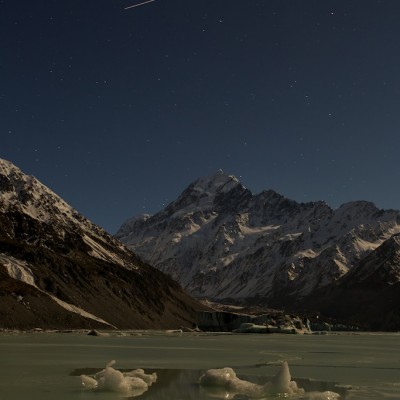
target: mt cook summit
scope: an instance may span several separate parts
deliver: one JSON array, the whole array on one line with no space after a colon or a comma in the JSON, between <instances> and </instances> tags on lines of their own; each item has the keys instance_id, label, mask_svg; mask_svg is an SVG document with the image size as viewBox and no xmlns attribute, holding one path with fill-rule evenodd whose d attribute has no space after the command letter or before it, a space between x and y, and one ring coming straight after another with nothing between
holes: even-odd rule
<instances>
[{"instance_id":1,"label":"mt cook summit","mask_svg":"<svg viewBox=\"0 0 400 400\"><path fill-rule=\"evenodd\" d=\"M398 236L400 232L400 212L395 210L380 210L372 203L365 201L357 201L344 204L337 209L333 209L324 202L297 203L269 189L255 196L233 176L220 171L208 177L199 179L187 187L177 199L155 215L142 215L126 221L115 236L124 243L144 260L174 278L194 296L224 302L263 304L275 307L302 308L318 311L324 310L339 317L363 320L355 311L350 315L345 311L333 310L332 301L340 290L341 305L347 299L349 306L354 301L352 289L363 281L375 269L390 269L390 273L381 273L375 282L382 290L380 295L386 297L387 287L395 285L399 290L400 274ZM393 257L385 264L382 260L386 246L392 249ZM320 294L329 289L331 295L328 300ZM361 305L367 313L368 307Z\"/></svg>"}]
</instances>

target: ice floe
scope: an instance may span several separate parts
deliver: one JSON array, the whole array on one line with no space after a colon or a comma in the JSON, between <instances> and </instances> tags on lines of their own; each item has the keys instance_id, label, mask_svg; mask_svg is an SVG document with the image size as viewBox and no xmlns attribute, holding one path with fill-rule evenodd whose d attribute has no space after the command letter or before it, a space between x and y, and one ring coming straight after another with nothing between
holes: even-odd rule
<instances>
[{"instance_id":1,"label":"ice floe","mask_svg":"<svg viewBox=\"0 0 400 400\"><path fill-rule=\"evenodd\" d=\"M278 373L272 379L264 385L260 385L240 379L232 368L212 369L206 371L199 379L199 384L207 393L211 397L227 399L232 399L237 395L244 395L251 398L279 398L286 397L308 400L336 400L340 399L339 394L330 391L324 392L307 392L303 389L298 387L297 383L291 380L291 376L287 362L283 362Z\"/></svg>"},{"instance_id":2,"label":"ice floe","mask_svg":"<svg viewBox=\"0 0 400 400\"><path fill-rule=\"evenodd\" d=\"M277 374L265 384L261 385L238 378L235 371L229 367L218 369L209 369L199 378L198 383L201 391L205 392L207 396L215 398L226 399L233 399L237 396L253 399L262 399L269 400L286 398L302 400L340 400L339 394L331 391L319 392L307 392L298 386L296 382L292 380L287 362L283 362ZM86 375L80 375L82 385L87 389L97 391L105 391L116 392L123 397L132 397L139 396L146 392L151 385L157 381L157 373L146 374L143 369L137 369L127 372L121 372L113 368L115 361L110 361L105 368L92 376Z\"/></svg>"},{"instance_id":3,"label":"ice floe","mask_svg":"<svg viewBox=\"0 0 400 400\"><path fill-rule=\"evenodd\" d=\"M156 373L146 374L143 369L138 369L123 373L111 367L115 364L114 360L106 365L106 368L97 373L93 376L81 375L80 378L83 386L91 390L119 392L126 397L133 397L141 395L148 390L148 389L157 379Z\"/></svg>"}]
</instances>

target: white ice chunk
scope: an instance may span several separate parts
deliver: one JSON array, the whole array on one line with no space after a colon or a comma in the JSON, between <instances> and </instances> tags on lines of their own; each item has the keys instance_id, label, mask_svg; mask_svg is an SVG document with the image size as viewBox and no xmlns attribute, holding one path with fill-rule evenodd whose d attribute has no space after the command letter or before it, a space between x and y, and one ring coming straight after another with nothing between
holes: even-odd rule
<instances>
[{"instance_id":1,"label":"white ice chunk","mask_svg":"<svg viewBox=\"0 0 400 400\"><path fill-rule=\"evenodd\" d=\"M278 397L292 397L304 400L337 400L341 397L336 393L328 391L326 392L305 392L304 389L298 387L297 383L291 380L291 376L287 362L283 362L277 374L273 377L271 381L267 382L264 386L255 384L238 378L233 368L211 369L205 372L199 379L199 383L209 396L219 398L228 399L232 399L237 395L244 395L251 398L261 398L278 395Z\"/></svg>"},{"instance_id":2,"label":"white ice chunk","mask_svg":"<svg viewBox=\"0 0 400 400\"><path fill-rule=\"evenodd\" d=\"M204 386L226 386L233 380L237 379L236 374L232 368L226 367L227 368L215 369L210 369L205 372L199 379L199 383Z\"/></svg>"},{"instance_id":3,"label":"white ice chunk","mask_svg":"<svg viewBox=\"0 0 400 400\"><path fill-rule=\"evenodd\" d=\"M141 379L149 386L156 382L157 378L157 374L155 373L150 374L146 374L143 369L137 369L133 370L124 374L127 377L136 377Z\"/></svg>"},{"instance_id":4,"label":"white ice chunk","mask_svg":"<svg viewBox=\"0 0 400 400\"><path fill-rule=\"evenodd\" d=\"M80 377L83 386L89 389L93 389L97 388L98 385L97 380L89 376L85 375L81 375Z\"/></svg>"},{"instance_id":5,"label":"white ice chunk","mask_svg":"<svg viewBox=\"0 0 400 400\"><path fill-rule=\"evenodd\" d=\"M128 397L138 396L144 393L157 379L156 373L151 374L147 374L141 369L135 370L125 373L120 372L112 367L115 363L114 360L106 365L106 368L97 373L92 377L85 375L80 376L82 384L89 389L104 391L118 392Z\"/></svg>"},{"instance_id":6,"label":"white ice chunk","mask_svg":"<svg viewBox=\"0 0 400 400\"><path fill-rule=\"evenodd\" d=\"M264 385L265 393L274 394L285 393L290 395L297 394L300 392L304 392L303 389L299 389L295 381L291 381L291 376L287 362L283 362L279 371L273 378L271 381Z\"/></svg>"},{"instance_id":7,"label":"white ice chunk","mask_svg":"<svg viewBox=\"0 0 400 400\"><path fill-rule=\"evenodd\" d=\"M199 382L202 387L206 388L209 396L227 399L233 398L237 394L245 394L250 397L262 397L264 394L263 387L250 382L239 379L232 368L227 367L220 369L211 369L207 371L200 377Z\"/></svg>"}]
</instances>

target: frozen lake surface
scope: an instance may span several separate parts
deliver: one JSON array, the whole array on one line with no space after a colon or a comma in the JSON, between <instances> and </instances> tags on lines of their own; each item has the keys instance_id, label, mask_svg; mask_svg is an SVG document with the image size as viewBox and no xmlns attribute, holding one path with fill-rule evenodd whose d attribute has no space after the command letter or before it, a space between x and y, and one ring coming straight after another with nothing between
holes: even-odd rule
<instances>
[{"instance_id":1,"label":"frozen lake surface","mask_svg":"<svg viewBox=\"0 0 400 400\"><path fill-rule=\"evenodd\" d=\"M119 393L91 391L82 387L79 374L90 375L102 369L111 360L116 360L115 369L128 370L142 368L148 373L156 372L158 379L152 386L136 399L169 400L175 399L208 400L222 395L204 390L196 383L205 370L212 368L232 367L240 378L262 384L276 374L282 361L288 362L293 380L308 391L334 391L340 394L342 399L400 399L400 334L282 335L268 335L246 334L241 335L219 334L169 334L153 332L127 332L104 337L96 337L75 333L64 333L0 334L0 400L11 400L106 400L119 399L123 397ZM246 395L239 395L237 399L246 399Z\"/></svg>"}]
</instances>

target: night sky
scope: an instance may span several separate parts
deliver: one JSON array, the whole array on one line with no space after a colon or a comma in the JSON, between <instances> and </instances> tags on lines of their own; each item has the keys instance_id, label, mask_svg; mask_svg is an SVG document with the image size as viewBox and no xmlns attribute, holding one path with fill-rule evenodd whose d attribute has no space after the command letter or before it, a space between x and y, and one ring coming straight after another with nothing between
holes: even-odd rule
<instances>
[{"instance_id":1,"label":"night sky","mask_svg":"<svg viewBox=\"0 0 400 400\"><path fill-rule=\"evenodd\" d=\"M300 202L322 200L335 207L347 201L363 199L373 201L378 207L400 209L399 159L400 137L400 0L156 0L135 8L123 9L144 0L0 0L0 157L11 161L25 172L34 175L87 217L112 233L128 218L140 213L154 213L176 198L188 184L219 169L236 176L254 193L269 188Z\"/></svg>"}]
</instances>

